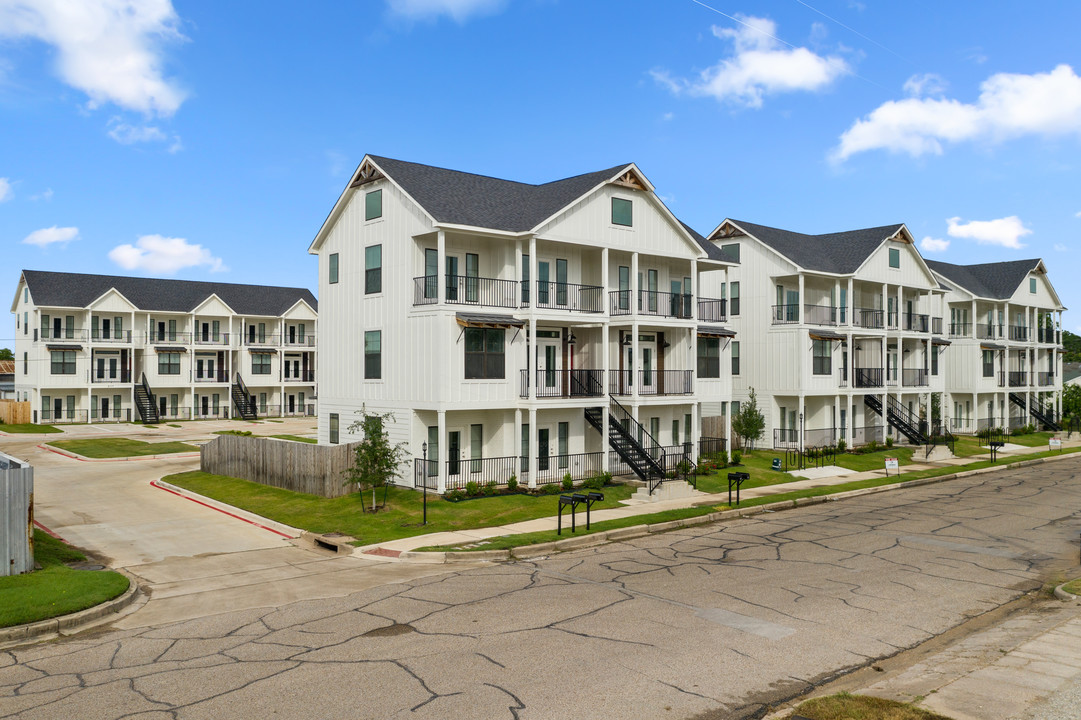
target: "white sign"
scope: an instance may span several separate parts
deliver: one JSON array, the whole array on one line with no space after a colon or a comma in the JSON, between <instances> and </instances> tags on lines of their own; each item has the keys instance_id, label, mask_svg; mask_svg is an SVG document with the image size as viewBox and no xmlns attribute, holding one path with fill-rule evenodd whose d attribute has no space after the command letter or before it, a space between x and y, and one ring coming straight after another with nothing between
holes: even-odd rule
<instances>
[{"instance_id":1,"label":"white sign","mask_svg":"<svg viewBox=\"0 0 1081 720\"><path fill-rule=\"evenodd\" d=\"M1061 439L1056 437L1051 437L1049 443L1050 441L1050 449L1061 449L1062 444Z\"/></svg>"},{"instance_id":2,"label":"white sign","mask_svg":"<svg viewBox=\"0 0 1081 720\"><path fill-rule=\"evenodd\" d=\"M885 470L898 470L899 466L899 462L897 458L885 458Z\"/></svg>"}]
</instances>

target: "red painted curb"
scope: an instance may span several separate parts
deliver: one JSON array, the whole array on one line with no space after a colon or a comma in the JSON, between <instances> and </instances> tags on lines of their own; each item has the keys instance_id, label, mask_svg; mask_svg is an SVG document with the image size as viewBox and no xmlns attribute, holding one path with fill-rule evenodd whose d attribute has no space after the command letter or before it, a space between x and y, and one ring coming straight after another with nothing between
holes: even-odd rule
<instances>
[{"instance_id":1,"label":"red painted curb","mask_svg":"<svg viewBox=\"0 0 1081 720\"><path fill-rule=\"evenodd\" d=\"M50 536L63 542L67 542L61 537L53 531L48 528L38 521L34 519L33 524L44 532Z\"/></svg>"},{"instance_id":2,"label":"red painted curb","mask_svg":"<svg viewBox=\"0 0 1081 720\"><path fill-rule=\"evenodd\" d=\"M151 481L150 485L158 489L160 489L208 508L222 513L230 517L237 519L281 536L287 539L292 539L292 536L248 519L183 494L162 486L158 484L158 481Z\"/></svg>"}]
</instances>

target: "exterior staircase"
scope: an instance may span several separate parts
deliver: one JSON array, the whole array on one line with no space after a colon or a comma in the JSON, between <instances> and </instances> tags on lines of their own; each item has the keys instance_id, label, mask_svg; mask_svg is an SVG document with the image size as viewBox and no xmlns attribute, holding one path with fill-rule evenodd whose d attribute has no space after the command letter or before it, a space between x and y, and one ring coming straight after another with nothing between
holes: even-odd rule
<instances>
[{"instance_id":1,"label":"exterior staircase","mask_svg":"<svg viewBox=\"0 0 1081 720\"><path fill-rule=\"evenodd\" d=\"M160 420L155 397L151 392L144 372L139 383L135 384L134 389L134 400L141 419L144 424L157 424Z\"/></svg>"},{"instance_id":2,"label":"exterior staircase","mask_svg":"<svg viewBox=\"0 0 1081 720\"><path fill-rule=\"evenodd\" d=\"M255 420L258 416L256 407L246 386L239 372L235 376L235 382L231 388L231 396L234 404L240 417L246 420Z\"/></svg>"},{"instance_id":3,"label":"exterior staircase","mask_svg":"<svg viewBox=\"0 0 1081 720\"><path fill-rule=\"evenodd\" d=\"M1036 399L1032 399L1028 406L1028 411L1031 416L1042 424L1046 429L1051 430L1058 431L1062 430L1061 425L1054 420L1053 413L1046 410ZM1017 393L1011 392L1009 396L1010 401L1015 405L1023 409L1026 407L1025 398L1021 395Z\"/></svg>"},{"instance_id":4,"label":"exterior staircase","mask_svg":"<svg viewBox=\"0 0 1081 720\"><path fill-rule=\"evenodd\" d=\"M666 478L665 452L656 441L615 398L610 397L611 407L607 432L609 445L640 479L646 482L651 494ZM602 407L585 408L585 419L596 429L604 435ZM652 452L643 447L643 443L649 446ZM642 443L637 438L642 437Z\"/></svg>"},{"instance_id":5,"label":"exterior staircase","mask_svg":"<svg viewBox=\"0 0 1081 720\"><path fill-rule=\"evenodd\" d=\"M887 397L886 416L888 424L907 439L911 444L927 445L929 441L922 428L920 420L905 407L892 397ZM883 415L883 405L876 395L864 395L864 404L879 416Z\"/></svg>"}]
</instances>

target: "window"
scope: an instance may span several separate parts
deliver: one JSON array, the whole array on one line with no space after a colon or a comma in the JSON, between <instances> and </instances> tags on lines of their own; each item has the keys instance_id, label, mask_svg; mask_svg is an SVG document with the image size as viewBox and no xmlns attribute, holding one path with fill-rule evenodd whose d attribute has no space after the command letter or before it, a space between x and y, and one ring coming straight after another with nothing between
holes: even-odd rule
<instances>
[{"instance_id":1,"label":"window","mask_svg":"<svg viewBox=\"0 0 1081 720\"><path fill-rule=\"evenodd\" d=\"M329 444L339 444L339 414L335 413L331 413L329 416Z\"/></svg>"},{"instance_id":2,"label":"window","mask_svg":"<svg viewBox=\"0 0 1081 720\"><path fill-rule=\"evenodd\" d=\"M50 316L46 314L41 314L41 340L50 339Z\"/></svg>"},{"instance_id":3,"label":"window","mask_svg":"<svg viewBox=\"0 0 1081 720\"><path fill-rule=\"evenodd\" d=\"M470 448L471 464L470 471L474 473L482 472L483 466L482 456L483 452L483 424L470 424Z\"/></svg>"},{"instance_id":4,"label":"window","mask_svg":"<svg viewBox=\"0 0 1081 720\"><path fill-rule=\"evenodd\" d=\"M28 312L24 311L23 315L22 324L22 328L24 331L24 335L28 334Z\"/></svg>"},{"instance_id":5,"label":"window","mask_svg":"<svg viewBox=\"0 0 1081 720\"><path fill-rule=\"evenodd\" d=\"M729 305L730 315L737 316L740 314L740 301L739 282L730 282Z\"/></svg>"},{"instance_id":6,"label":"window","mask_svg":"<svg viewBox=\"0 0 1081 720\"><path fill-rule=\"evenodd\" d=\"M558 463L558 468L563 469L568 468L569 464L568 450L569 440L569 422L559 422L557 426L557 441Z\"/></svg>"},{"instance_id":7,"label":"window","mask_svg":"<svg viewBox=\"0 0 1081 720\"><path fill-rule=\"evenodd\" d=\"M375 245L365 248L365 294L381 293L381 245Z\"/></svg>"},{"instance_id":8,"label":"window","mask_svg":"<svg viewBox=\"0 0 1081 720\"><path fill-rule=\"evenodd\" d=\"M697 345L697 373L699 378L720 378L720 339L712 337L699 337Z\"/></svg>"},{"instance_id":9,"label":"window","mask_svg":"<svg viewBox=\"0 0 1081 720\"><path fill-rule=\"evenodd\" d=\"M720 252L723 260L739 263L740 261L740 243L734 243L732 244L724 245L720 246Z\"/></svg>"},{"instance_id":10,"label":"window","mask_svg":"<svg viewBox=\"0 0 1081 720\"><path fill-rule=\"evenodd\" d=\"M632 201L621 198L612 198L612 224L630 227L632 226Z\"/></svg>"},{"instance_id":11,"label":"window","mask_svg":"<svg viewBox=\"0 0 1081 720\"><path fill-rule=\"evenodd\" d=\"M618 271L618 283L619 287L618 306L620 310L629 310L630 286L630 268L627 266L619 266Z\"/></svg>"},{"instance_id":12,"label":"window","mask_svg":"<svg viewBox=\"0 0 1081 720\"><path fill-rule=\"evenodd\" d=\"M691 414L684 414L684 443L689 443L693 442L692 438L691 427Z\"/></svg>"},{"instance_id":13,"label":"window","mask_svg":"<svg viewBox=\"0 0 1081 720\"><path fill-rule=\"evenodd\" d=\"M983 371L982 376L986 378L994 377L994 352L991 350L983 350L982 355L982 366Z\"/></svg>"},{"instance_id":14,"label":"window","mask_svg":"<svg viewBox=\"0 0 1081 720\"><path fill-rule=\"evenodd\" d=\"M28 302L28 287L24 287L24 303Z\"/></svg>"},{"instance_id":15,"label":"window","mask_svg":"<svg viewBox=\"0 0 1081 720\"><path fill-rule=\"evenodd\" d=\"M931 349L931 376L937 376L939 371L939 360L938 356L939 352L939 346L932 344Z\"/></svg>"},{"instance_id":16,"label":"window","mask_svg":"<svg viewBox=\"0 0 1081 720\"><path fill-rule=\"evenodd\" d=\"M364 334L364 379L381 379L381 331L366 331Z\"/></svg>"},{"instance_id":17,"label":"window","mask_svg":"<svg viewBox=\"0 0 1081 720\"><path fill-rule=\"evenodd\" d=\"M74 375L76 371L75 351L51 351L51 374L56 375Z\"/></svg>"},{"instance_id":18,"label":"window","mask_svg":"<svg viewBox=\"0 0 1081 720\"><path fill-rule=\"evenodd\" d=\"M158 375L180 375L180 353L176 352L166 352L158 354Z\"/></svg>"},{"instance_id":19,"label":"window","mask_svg":"<svg viewBox=\"0 0 1081 720\"><path fill-rule=\"evenodd\" d=\"M504 339L505 333L504 329L488 328L465 328L465 358L464 373L465 379L505 379L505 360Z\"/></svg>"},{"instance_id":20,"label":"window","mask_svg":"<svg viewBox=\"0 0 1081 720\"><path fill-rule=\"evenodd\" d=\"M731 369L732 375L738 376L740 373L740 343L734 340L731 344Z\"/></svg>"},{"instance_id":21,"label":"window","mask_svg":"<svg viewBox=\"0 0 1081 720\"><path fill-rule=\"evenodd\" d=\"M1036 278L1029 278L1029 291L1032 295L1037 293L1037 282Z\"/></svg>"},{"instance_id":22,"label":"window","mask_svg":"<svg viewBox=\"0 0 1081 720\"><path fill-rule=\"evenodd\" d=\"M28 375L28 352L24 352L23 363L23 375Z\"/></svg>"},{"instance_id":23,"label":"window","mask_svg":"<svg viewBox=\"0 0 1081 720\"><path fill-rule=\"evenodd\" d=\"M672 420L672 441L673 445L680 445L680 422L678 418Z\"/></svg>"},{"instance_id":24,"label":"window","mask_svg":"<svg viewBox=\"0 0 1081 720\"><path fill-rule=\"evenodd\" d=\"M900 268L900 249L896 248L889 248L889 267L894 268Z\"/></svg>"},{"instance_id":25,"label":"window","mask_svg":"<svg viewBox=\"0 0 1081 720\"><path fill-rule=\"evenodd\" d=\"M267 353L253 353L251 357L252 359L252 375L271 375L271 355Z\"/></svg>"},{"instance_id":26,"label":"window","mask_svg":"<svg viewBox=\"0 0 1081 720\"><path fill-rule=\"evenodd\" d=\"M831 362L832 341L828 340L813 340L813 374L818 375L828 375L832 373Z\"/></svg>"},{"instance_id":27,"label":"window","mask_svg":"<svg viewBox=\"0 0 1081 720\"><path fill-rule=\"evenodd\" d=\"M339 277L339 256L337 252L329 255L329 284L337 284Z\"/></svg>"},{"instance_id":28,"label":"window","mask_svg":"<svg viewBox=\"0 0 1081 720\"><path fill-rule=\"evenodd\" d=\"M368 221L382 217L382 189L366 193L365 198L365 220Z\"/></svg>"}]
</instances>

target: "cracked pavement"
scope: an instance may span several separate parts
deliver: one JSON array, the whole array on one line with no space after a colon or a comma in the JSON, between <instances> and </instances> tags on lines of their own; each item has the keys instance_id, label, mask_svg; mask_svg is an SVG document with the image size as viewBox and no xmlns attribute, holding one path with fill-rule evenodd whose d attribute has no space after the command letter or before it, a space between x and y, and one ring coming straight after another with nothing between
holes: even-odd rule
<instances>
[{"instance_id":1,"label":"cracked pavement","mask_svg":"<svg viewBox=\"0 0 1081 720\"><path fill-rule=\"evenodd\" d=\"M111 629L39 646L0 652L0 718L201 718L246 717L425 718L754 717L777 702L840 674L899 652L1038 587L1054 574L1076 571L1081 510L1081 460L1069 460L681 530L534 560L454 571L369 588L343 597L307 600L272 608L238 610L156 627Z\"/></svg>"}]
</instances>

